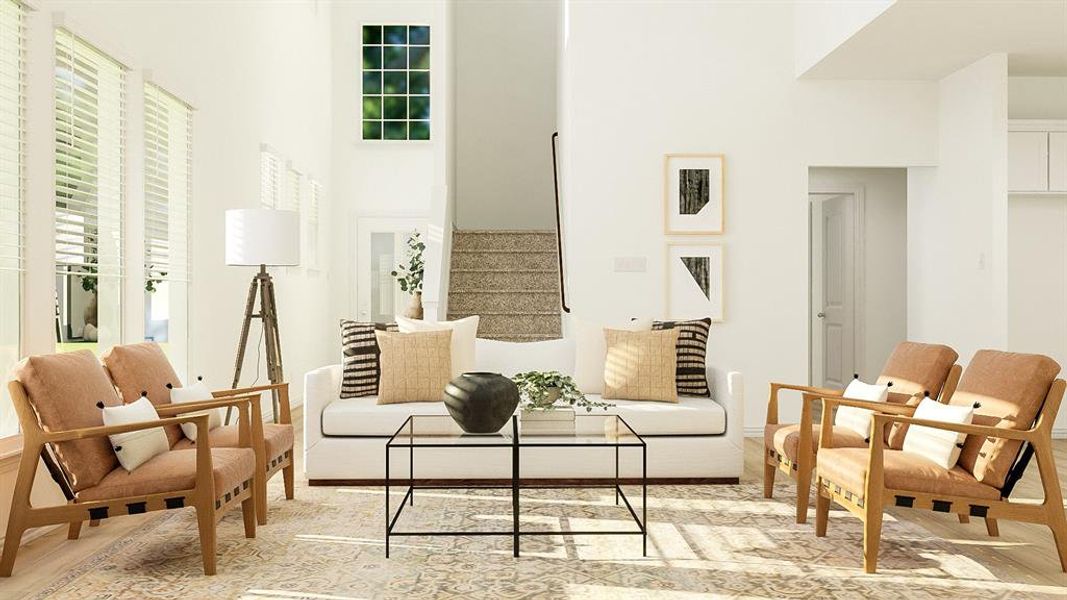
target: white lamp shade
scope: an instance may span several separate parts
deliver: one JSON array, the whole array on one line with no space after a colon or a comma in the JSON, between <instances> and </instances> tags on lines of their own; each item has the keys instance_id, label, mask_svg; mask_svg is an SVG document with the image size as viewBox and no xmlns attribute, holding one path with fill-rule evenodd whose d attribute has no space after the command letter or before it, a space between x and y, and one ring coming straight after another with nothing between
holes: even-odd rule
<instances>
[{"instance_id":1,"label":"white lamp shade","mask_svg":"<svg viewBox=\"0 0 1067 600\"><path fill-rule=\"evenodd\" d=\"M269 209L232 209L226 211L225 261L227 265L242 266L294 266L300 264L300 214L294 211Z\"/></svg>"}]
</instances>

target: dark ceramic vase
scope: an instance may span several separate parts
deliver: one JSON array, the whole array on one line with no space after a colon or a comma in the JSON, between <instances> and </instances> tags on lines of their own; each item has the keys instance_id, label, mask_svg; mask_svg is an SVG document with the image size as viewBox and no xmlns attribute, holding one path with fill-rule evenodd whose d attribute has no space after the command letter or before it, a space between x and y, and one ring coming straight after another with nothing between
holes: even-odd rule
<instances>
[{"instance_id":1,"label":"dark ceramic vase","mask_svg":"<svg viewBox=\"0 0 1067 600\"><path fill-rule=\"evenodd\" d=\"M497 373L479 372L469 372L456 377L445 388L444 402L453 419L467 433L485 434L498 432L508 421L514 413L521 397L514 381Z\"/></svg>"}]
</instances>

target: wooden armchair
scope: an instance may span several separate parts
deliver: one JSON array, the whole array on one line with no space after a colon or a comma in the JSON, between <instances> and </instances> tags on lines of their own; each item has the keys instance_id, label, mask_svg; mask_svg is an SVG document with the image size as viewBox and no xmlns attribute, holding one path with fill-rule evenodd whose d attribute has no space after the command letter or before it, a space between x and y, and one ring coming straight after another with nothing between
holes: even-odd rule
<instances>
[{"instance_id":1,"label":"wooden armchair","mask_svg":"<svg viewBox=\"0 0 1067 600\"><path fill-rule=\"evenodd\" d=\"M267 522L267 481L280 471L283 475L285 496L288 500L294 498L294 448L295 438L288 392L288 383L215 391L211 394L218 399L252 395L257 396L252 414L260 414L259 394L266 392L277 393L279 401L279 414L275 415L275 422L263 423L261 418L252 422L252 442L256 455L256 475L254 483L258 523L264 526ZM104 354L102 360L110 377L125 402L136 401L144 392L160 414L171 414L170 387L181 387L181 382L163 351L157 343L143 343L115 346ZM225 425L209 431L213 447L234 447L238 445L238 431L236 425ZM186 449L194 447L192 441L184 438L180 428L167 428L172 449Z\"/></svg>"},{"instance_id":2,"label":"wooden armchair","mask_svg":"<svg viewBox=\"0 0 1067 600\"><path fill-rule=\"evenodd\" d=\"M812 476L815 466L821 428L814 420L813 408L822 397L840 398L843 391L810 386L779 383L771 383L764 437L764 497L772 498L775 475L779 470L795 479L797 487L796 523L806 523ZM959 355L947 346L903 341L894 349L877 380L878 385L892 385L888 401L890 405L916 405L926 393L945 402L953 394L962 369L955 362ZM783 390L801 392L801 411L800 422L796 424L779 424L779 393ZM836 443L840 446L865 447L868 441L852 430L835 428L837 435ZM890 447L900 449L907 427L900 424L885 428L884 438Z\"/></svg>"},{"instance_id":3,"label":"wooden armchair","mask_svg":"<svg viewBox=\"0 0 1067 600\"><path fill-rule=\"evenodd\" d=\"M207 415L168 417L155 421L103 427L99 401L112 406L120 402L95 356L89 350L65 354L29 357L16 368L16 379L7 384L22 427L23 446L0 563L0 576L10 577L23 534L28 528L68 523L70 540L78 538L83 520L95 521L122 515L191 507L196 510L205 575L216 573L216 524L226 512L240 504L243 514L246 537L255 537L255 503L251 492L255 462L250 437L250 397L239 397L182 405L182 412L232 406L239 410L241 448L211 448ZM158 455L131 472L120 467L107 436L126 432L173 426L191 422L197 425L197 448L188 450L172 450ZM30 500L38 463L42 459L69 502L64 506L32 507Z\"/></svg>"},{"instance_id":4,"label":"wooden armchair","mask_svg":"<svg viewBox=\"0 0 1067 600\"><path fill-rule=\"evenodd\" d=\"M918 456L885 447L881 441L872 439L866 448L836 447L836 434L826 418L822 426L817 474L816 536L825 536L831 500L838 503L864 522L863 561L866 572L875 573L884 507L893 506L930 510L984 518L990 535L998 535L997 519L1009 519L1047 525L1053 533L1062 568L1067 573L1067 522L1051 444L1051 432L1065 389L1065 380L1055 378L1061 367L1048 357L983 350L975 354L950 404L976 405L974 424L965 425L915 419L906 415L907 410L884 410L874 415L875 427L896 424L918 425L966 434L959 461L951 470ZM1011 502L1009 496L1032 456L1036 454L1044 496L1042 504ZM824 415L831 415L838 406L859 404L847 399L824 398Z\"/></svg>"}]
</instances>

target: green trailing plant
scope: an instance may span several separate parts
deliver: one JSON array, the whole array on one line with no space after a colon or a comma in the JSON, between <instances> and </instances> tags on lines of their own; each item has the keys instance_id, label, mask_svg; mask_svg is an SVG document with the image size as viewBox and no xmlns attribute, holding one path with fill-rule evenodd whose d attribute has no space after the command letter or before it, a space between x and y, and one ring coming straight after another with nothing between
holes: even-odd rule
<instances>
[{"instance_id":1,"label":"green trailing plant","mask_svg":"<svg viewBox=\"0 0 1067 600\"><path fill-rule=\"evenodd\" d=\"M530 371L516 374L512 378L520 393L521 405L524 410L552 410L562 405L574 408L583 408L588 412L598 408L608 409L614 404L589 400L578 388L571 377L555 371Z\"/></svg>"},{"instance_id":2,"label":"green trailing plant","mask_svg":"<svg viewBox=\"0 0 1067 600\"><path fill-rule=\"evenodd\" d=\"M398 265L390 274L398 281L402 291L412 294L421 293L422 289L425 264L423 256L426 244L421 240L421 234L415 230L407 240L408 251L405 264Z\"/></svg>"}]
</instances>

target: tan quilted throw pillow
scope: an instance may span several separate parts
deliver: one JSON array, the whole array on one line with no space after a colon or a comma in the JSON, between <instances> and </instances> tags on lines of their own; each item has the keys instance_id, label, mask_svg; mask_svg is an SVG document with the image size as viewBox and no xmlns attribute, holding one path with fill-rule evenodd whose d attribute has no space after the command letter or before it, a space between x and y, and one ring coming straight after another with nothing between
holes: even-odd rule
<instances>
[{"instance_id":1,"label":"tan quilted throw pillow","mask_svg":"<svg viewBox=\"0 0 1067 600\"><path fill-rule=\"evenodd\" d=\"M676 347L679 333L678 329L655 331L628 331L605 329L607 349L604 377L604 399L617 399L677 402L676 369L677 362Z\"/></svg>"},{"instance_id":2,"label":"tan quilted throw pillow","mask_svg":"<svg viewBox=\"0 0 1067 600\"><path fill-rule=\"evenodd\" d=\"M374 332L381 352L380 359L381 376L380 378L378 404L388 404L409 402L442 401L444 390L451 378L451 330L402 333L378 331Z\"/></svg>"}]
</instances>

